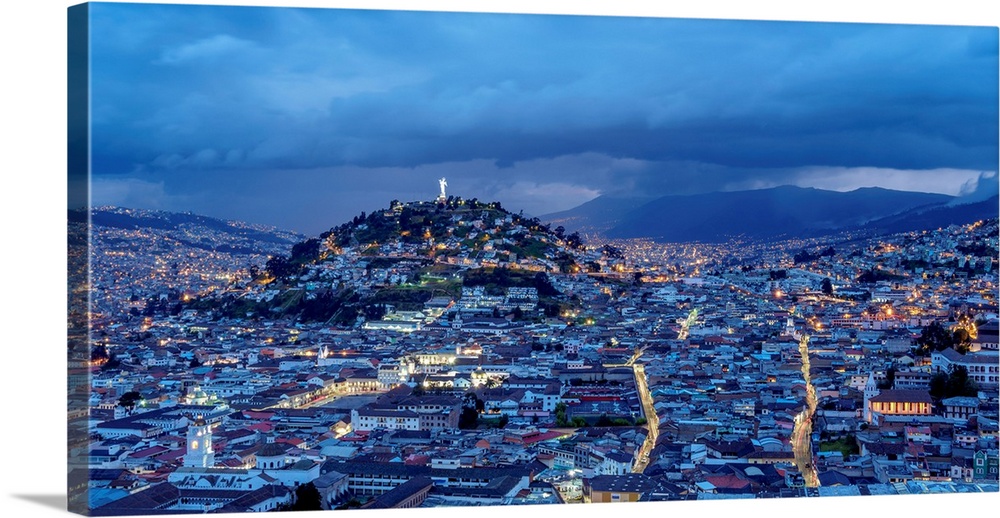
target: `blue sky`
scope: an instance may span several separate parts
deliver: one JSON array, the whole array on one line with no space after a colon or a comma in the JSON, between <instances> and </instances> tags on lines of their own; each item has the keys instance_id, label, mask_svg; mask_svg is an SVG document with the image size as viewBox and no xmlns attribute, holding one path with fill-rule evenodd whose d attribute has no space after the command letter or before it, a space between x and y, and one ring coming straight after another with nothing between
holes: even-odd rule
<instances>
[{"instance_id":1,"label":"blue sky","mask_svg":"<svg viewBox=\"0 0 1000 518\"><path fill-rule=\"evenodd\" d=\"M93 202L194 212L276 225L309 233L320 232L359 212L385 206L390 199L433 198L439 176L447 177L451 194L501 200L506 207L536 215L566 209L603 194L679 194L791 184L845 190L869 185L952 194L997 191L997 29L977 27L773 22L578 16L558 16L92 3Z\"/></svg>"}]
</instances>

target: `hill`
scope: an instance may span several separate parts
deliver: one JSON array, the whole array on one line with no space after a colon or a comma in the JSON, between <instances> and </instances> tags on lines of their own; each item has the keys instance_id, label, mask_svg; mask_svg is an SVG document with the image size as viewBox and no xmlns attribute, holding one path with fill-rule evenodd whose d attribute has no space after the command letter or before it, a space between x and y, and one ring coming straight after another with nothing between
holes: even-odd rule
<instances>
[{"instance_id":1,"label":"hill","mask_svg":"<svg viewBox=\"0 0 1000 518\"><path fill-rule=\"evenodd\" d=\"M105 206L92 208L90 212L91 223L97 228L132 230L143 230L176 242L180 245L202 250L246 255L267 254L286 251L292 244L302 239L300 234L265 226L192 214ZM86 222L86 212L78 209L68 211L69 222Z\"/></svg>"},{"instance_id":2,"label":"hill","mask_svg":"<svg viewBox=\"0 0 1000 518\"><path fill-rule=\"evenodd\" d=\"M485 203L453 197L443 202L391 202L389 207L358 215L318 236L295 243L287 255L274 255L258 273L251 289L253 296L232 294L199 300L194 306L234 318L251 315L325 322L341 326L358 325L359 319L377 320L390 310L424 310L424 304L437 296L454 301L461 297L462 286L483 286L492 293L515 287L537 288L539 313L516 317L534 318L559 311L561 294L550 285L546 271L580 271L576 256L584 247L579 236L525 217L505 210L498 202Z\"/></svg>"},{"instance_id":3,"label":"hill","mask_svg":"<svg viewBox=\"0 0 1000 518\"><path fill-rule=\"evenodd\" d=\"M965 224L991 218L997 218L1000 205L1000 196L994 196L986 200L967 204L940 206L912 209L899 214L873 221L867 224L866 228L873 229L881 233L895 233L942 228L955 224Z\"/></svg>"},{"instance_id":4,"label":"hill","mask_svg":"<svg viewBox=\"0 0 1000 518\"><path fill-rule=\"evenodd\" d=\"M528 218L507 211L498 202L482 203L475 199L450 198L447 203L421 202L403 203L393 199L389 208L362 214L318 236L325 253L340 253L349 248L361 254L378 255L380 250L385 252L406 247L414 254L429 257L450 257L488 252L490 256L516 261L523 258L554 259L565 254L564 248L583 248L579 235L565 233L563 228L541 223L537 218Z\"/></svg>"}]
</instances>

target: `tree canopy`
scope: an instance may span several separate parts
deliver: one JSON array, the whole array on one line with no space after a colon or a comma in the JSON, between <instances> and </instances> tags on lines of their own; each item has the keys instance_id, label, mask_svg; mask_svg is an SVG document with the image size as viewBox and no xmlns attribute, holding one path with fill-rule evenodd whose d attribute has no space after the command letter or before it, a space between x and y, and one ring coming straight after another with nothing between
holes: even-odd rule
<instances>
[{"instance_id":1,"label":"tree canopy","mask_svg":"<svg viewBox=\"0 0 1000 518\"><path fill-rule=\"evenodd\" d=\"M318 490L312 482L308 482L297 487L295 491L295 500L291 507L291 511L303 511L322 510L321 500L321 496Z\"/></svg>"},{"instance_id":2,"label":"tree canopy","mask_svg":"<svg viewBox=\"0 0 1000 518\"><path fill-rule=\"evenodd\" d=\"M143 399L141 394L136 391L125 392L118 400L118 405L124 408L130 412L134 409L137 404Z\"/></svg>"},{"instance_id":3,"label":"tree canopy","mask_svg":"<svg viewBox=\"0 0 1000 518\"><path fill-rule=\"evenodd\" d=\"M936 373L931 379L929 388L929 392L933 399L939 400L959 396L975 397L978 393L978 386L974 379L970 378L966 368L960 365L953 365L948 373L940 372Z\"/></svg>"},{"instance_id":4,"label":"tree canopy","mask_svg":"<svg viewBox=\"0 0 1000 518\"><path fill-rule=\"evenodd\" d=\"M971 341L968 331L961 328L951 331L939 322L932 322L931 324L923 328L920 335L916 341L918 346L917 350L918 354L928 354L937 351L942 351L949 348L953 348L963 354L968 351Z\"/></svg>"},{"instance_id":5,"label":"tree canopy","mask_svg":"<svg viewBox=\"0 0 1000 518\"><path fill-rule=\"evenodd\" d=\"M477 427L479 414L484 410L485 406L484 402L473 392L469 392L464 396L462 404L462 411L459 417L459 429L474 429Z\"/></svg>"}]
</instances>

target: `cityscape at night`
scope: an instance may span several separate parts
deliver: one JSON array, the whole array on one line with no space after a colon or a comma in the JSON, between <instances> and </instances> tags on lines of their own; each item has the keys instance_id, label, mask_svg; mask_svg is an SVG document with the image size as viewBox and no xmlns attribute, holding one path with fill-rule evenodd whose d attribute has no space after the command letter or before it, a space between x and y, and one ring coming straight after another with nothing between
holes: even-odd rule
<instances>
[{"instance_id":1,"label":"cityscape at night","mask_svg":"<svg viewBox=\"0 0 1000 518\"><path fill-rule=\"evenodd\" d=\"M579 235L507 212L496 203L480 204L452 196L435 200L399 202L292 245L289 234L255 228L256 239L277 244L270 254L216 251L232 243L229 233L183 223L176 229L135 229L134 221L167 221L170 213L101 207L92 211L92 344L85 426L92 513L153 513L166 500L174 510L235 512L291 508L310 499L317 508L491 505L884 494L997 490L997 219L869 238L848 233L758 245L579 240Z\"/></svg>"},{"instance_id":2,"label":"cityscape at night","mask_svg":"<svg viewBox=\"0 0 1000 518\"><path fill-rule=\"evenodd\" d=\"M1000 247L998 163L998 34L995 27L821 23L94 3L75 8L89 27L89 203L69 207L69 509L94 516L654 502L819 497L1000 492Z\"/></svg>"}]
</instances>

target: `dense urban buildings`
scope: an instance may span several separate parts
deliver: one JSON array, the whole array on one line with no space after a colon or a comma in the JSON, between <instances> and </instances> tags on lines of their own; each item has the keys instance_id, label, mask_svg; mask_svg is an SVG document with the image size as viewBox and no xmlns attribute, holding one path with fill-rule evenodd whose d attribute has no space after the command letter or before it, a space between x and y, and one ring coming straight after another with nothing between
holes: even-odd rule
<instances>
[{"instance_id":1,"label":"dense urban buildings","mask_svg":"<svg viewBox=\"0 0 1000 518\"><path fill-rule=\"evenodd\" d=\"M589 240L486 204L443 195L435 202L396 202L310 240L261 228L240 248L232 245L234 227L189 224L176 228L128 228L107 215L170 219L163 213L95 208L92 244L91 354L88 392L85 413L75 417L89 438L74 445L88 462L73 471L95 516L173 511L262 511L307 506L326 509L529 504L992 491L998 490L997 220L875 237L842 233L811 240L716 244Z\"/></svg>"}]
</instances>

